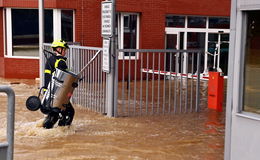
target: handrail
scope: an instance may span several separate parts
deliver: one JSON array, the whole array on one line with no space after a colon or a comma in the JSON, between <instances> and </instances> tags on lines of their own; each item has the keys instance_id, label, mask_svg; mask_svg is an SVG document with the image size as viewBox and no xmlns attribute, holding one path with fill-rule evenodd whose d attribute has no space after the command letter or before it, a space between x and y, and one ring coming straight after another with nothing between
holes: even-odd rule
<instances>
[{"instance_id":1,"label":"handrail","mask_svg":"<svg viewBox=\"0 0 260 160\"><path fill-rule=\"evenodd\" d=\"M14 141L14 130L15 108L15 94L12 88L11 88L7 86L0 86L0 92L5 92L7 94L8 98L8 104L7 121L7 143L1 143L0 146L0 150L1 148L5 148L7 147L6 159L9 160L13 160ZM0 154L0 158L2 159L2 157ZM4 154L3 156L5 156Z\"/></svg>"}]
</instances>

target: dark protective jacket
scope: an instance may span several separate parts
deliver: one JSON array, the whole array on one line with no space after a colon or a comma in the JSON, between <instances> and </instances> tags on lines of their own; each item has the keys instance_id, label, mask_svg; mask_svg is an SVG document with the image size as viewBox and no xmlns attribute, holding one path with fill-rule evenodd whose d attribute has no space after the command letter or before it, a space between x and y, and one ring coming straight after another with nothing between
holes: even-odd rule
<instances>
[{"instance_id":1,"label":"dark protective jacket","mask_svg":"<svg viewBox=\"0 0 260 160\"><path fill-rule=\"evenodd\" d=\"M66 60L67 58L62 56L58 56L52 55L52 56L48 58L45 65L44 78L44 88L47 89L48 85L51 80L52 74L55 70L57 68L64 71L68 70L67 63L66 65Z\"/></svg>"}]
</instances>

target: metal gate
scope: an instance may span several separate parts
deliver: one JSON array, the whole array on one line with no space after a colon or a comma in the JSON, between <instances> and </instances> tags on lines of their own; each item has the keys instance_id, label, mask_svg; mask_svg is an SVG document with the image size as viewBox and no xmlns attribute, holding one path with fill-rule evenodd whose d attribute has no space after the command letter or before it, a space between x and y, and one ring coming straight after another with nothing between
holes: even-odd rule
<instances>
[{"instance_id":1,"label":"metal gate","mask_svg":"<svg viewBox=\"0 0 260 160\"><path fill-rule=\"evenodd\" d=\"M13 89L8 86L0 86L0 92L4 92L7 94L8 98L7 116L7 131L6 129L7 142L3 143L0 143L0 159L3 160L13 160L14 144L14 128L15 110L15 94L13 90Z\"/></svg>"},{"instance_id":2,"label":"metal gate","mask_svg":"<svg viewBox=\"0 0 260 160\"><path fill-rule=\"evenodd\" d=\"M72 102L79 105L90 109L94 111L102 113L106 113L105 103L106 101L106 74L102 70L102 48L70 45L66 56L68 59L67 61L68 67L71 71L77 74L83 69L85 65L91 61L92 63L83 71L81 79L78 86L73 93ZM44 49L50 51L51 51L50 44L44 44ZM44 60L43 59L43 64L45 64L48 53Z\"/></svg>"},{"instance_id":3,"label":"metal gate","mask_svg":"<svg viewBox=\"0 0 260 160\"><path fill-rule=\"evenodd\" d=\"M201 77L201 68L203 65L201 59L202 50L147 50L141 49L137 50L133 49L121 49L117 51L116 68L116 84L118 89L115 92L117 99L117 106L115 106L115 116L122 116L150 115L157 114L170 114L194 112L198 112L200 109L200 79L205 77Z\"/></svg>"}]
</instances>

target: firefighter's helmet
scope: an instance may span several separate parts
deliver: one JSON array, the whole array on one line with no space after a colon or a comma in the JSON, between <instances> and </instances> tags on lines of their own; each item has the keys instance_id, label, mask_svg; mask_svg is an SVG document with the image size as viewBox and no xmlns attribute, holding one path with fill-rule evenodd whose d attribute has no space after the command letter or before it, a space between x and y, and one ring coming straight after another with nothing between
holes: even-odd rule
<instances>
[{"instance_id":1,"label":"firefighter's helmet","mask_svg":"<svg viewBox=\"0 0 260 160\"><path fill-rule=\"evenodd\" d=\"M57 47L65 48L69 48L67 43L64 41L60 39L58 40L53 41L51 47L54 48L59 48Z\"/></svg>"}]
</instances>

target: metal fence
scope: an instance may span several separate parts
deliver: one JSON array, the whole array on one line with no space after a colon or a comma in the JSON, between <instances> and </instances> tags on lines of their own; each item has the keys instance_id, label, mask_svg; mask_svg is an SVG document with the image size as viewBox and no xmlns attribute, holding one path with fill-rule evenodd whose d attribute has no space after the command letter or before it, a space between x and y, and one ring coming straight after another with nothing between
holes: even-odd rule
<instances>
[{"instance_id":1,"label":"metal fence","mask_svg":"<svg viewBox=\"0 0 260 160\"><path fill-rule=\"evenodd\" d=\"M3 160L13 160L14 142L14 129L15 105L15 95L14 90L7 86L0 86L0 92L4 92L7 94L8 98L8 103L7 120L7 133L6 131L7 138L7 142L3 143L0 143L0 159Z\"/></svg>"},{"instance_id":2,"label":"metal fence","mask_svg":"<svg viewBox=\"0 0 260 160\"><path fill-rule=\"evenodd\" d=\"M96 56L92 63L82 72L81 76L82 80L80 81L79 86L75 90L72 98L72 102L88 108L94 111L102 113L106 113L105 105L106 93L106 74L102 70L102 48L91 47L87 47L72 45L67 52L67 60L68 68L73 72L77 74L91 61L94 56ZM50 44L44 44L44 49L50 51L51 51ZM43 59L43 65L46 61L46 58ZM47 57L49 56L51 55L47 55Z\"/></svg>"},{"instance_id":3,"label":"metal fence","mask_svg":"<svg viewBox=\"0 0 260 160\"><path fill-rule=\"evenodd\" d=\"M200 78L201 69L203 65L201 59L201 50L146 50L142 49L138 50L130 49L121 49L117 51L119 59L116 60L116 75L118 80L116 84L118 89L116 92L117 100L117 105L115 111L117 116L129 116L144 115L180 113L198 112L200 108Z\"/></svg>"}]
</instances>

